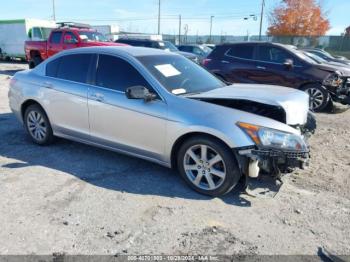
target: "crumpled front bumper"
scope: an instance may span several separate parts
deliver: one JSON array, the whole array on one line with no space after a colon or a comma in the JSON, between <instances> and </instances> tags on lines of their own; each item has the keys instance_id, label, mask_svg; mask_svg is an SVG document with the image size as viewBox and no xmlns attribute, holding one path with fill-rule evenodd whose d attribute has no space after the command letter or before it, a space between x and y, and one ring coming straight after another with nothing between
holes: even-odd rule
<instances>
[{"instance_id":1,"label":"crumpled front bumper","mask_svg":"<svg viewBox=\"0 0 350 262\"><path fill-rule=\"evenodd\" d=\"M285 173L289 173L297 168L303 169L309 164L310 154L309 150L299 151L285 151L281 150L252 147L253 148L244 148L238 149L236 155L240 160L242 172L247 175L255 177L248 173L250 172L249 166L252 161L257 161L259 169L269 174L274 177L279 178L281 174Z\"/></svg>"},{"instance_id":2,"label":"crumpled front bumper","mask_svg":"<svg viewBox=\"0 0 350 262\"><path fill-rule=\"evenodd\" d=\"M350 105L350 77L344 77L342 78L343 80L342 85L336 88L332 87L327 87L328 92L329 91L333 101L338 102L345 105Z\"/></svg>"}]
</instances>

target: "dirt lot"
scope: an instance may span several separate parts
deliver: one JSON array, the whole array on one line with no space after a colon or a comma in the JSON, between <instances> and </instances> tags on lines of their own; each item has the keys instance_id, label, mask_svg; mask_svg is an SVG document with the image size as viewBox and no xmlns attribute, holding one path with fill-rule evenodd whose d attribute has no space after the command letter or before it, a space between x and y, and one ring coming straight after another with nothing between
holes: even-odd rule
<instances>
[{"instance_id":1,"label":"dirt lot","mask_svg":"<svg viewBox=\"0 0 350 262\"><path fill-rule=\"evenodd\" d=\"M255 198L242 194L237 190L222 198L208 198L191 191L175 173L165 168L140 160L65 140L60 140L50 147L40 147L32 144L26 136L23 129L10 112L7 95L10 76L18 70L26 68L26 64L0 63L0 254L51 254L55 252L64 252L68 254L267 254L319 254L322 247L336 254L350 254L350 111L341 106L335 114L317 114L319 127L316 134L311 139L312 159L310 167L304 171L299 171L285 179L285 183L275 197Z\"/></svg>"}]
</instances>

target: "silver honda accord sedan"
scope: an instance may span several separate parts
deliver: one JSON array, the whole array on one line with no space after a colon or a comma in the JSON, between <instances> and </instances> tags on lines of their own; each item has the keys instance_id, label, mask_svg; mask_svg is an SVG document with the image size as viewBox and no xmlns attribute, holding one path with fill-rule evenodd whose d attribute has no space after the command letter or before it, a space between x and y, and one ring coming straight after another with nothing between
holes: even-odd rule
<instances>
[{"instance_id":1,"label":"silver honda accord sedan","mask_svg":"<svg viewBox=\"0 0 350 262\"><path fill-rule=\"evenodd\" d=\"M202 194L217 196L227 193L236 185L242 176L257 177L261 170L275 176L295 168L302 168L309 157L309 150L301 127L306 125L308 113L308 96L300 91L283 87L259 86L228 86L198 65L179 55L154 49L133 47L91 47L64 51L50 58L34 69L16 73L11 81L9 95L10 106L13 112L22 123L34 143L44 145L52 143L55 137L61 137L115 151L155 162L176 169L191 187ZM258 105L265 110L251 110Z\"/></svg>"}]
</instances>

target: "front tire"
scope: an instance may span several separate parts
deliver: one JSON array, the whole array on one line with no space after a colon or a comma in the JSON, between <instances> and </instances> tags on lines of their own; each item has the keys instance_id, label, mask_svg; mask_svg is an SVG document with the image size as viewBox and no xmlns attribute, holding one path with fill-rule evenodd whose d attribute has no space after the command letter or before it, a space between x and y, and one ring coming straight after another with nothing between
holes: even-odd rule
<instances>
[{"instance_id":1,"label":"front tire","mask_svg":"<svg viewBox=\"0 0 350 262\"><path fill-rule=\"evenodd\" d=\"M328 104L330 100L330 96L328 92L322 85L318 84L311 84L313 85L308 85L303 88L304 91L309 94L310 98L310 110L317 112L319 112L325 109L325 108Z\"/></svg>"},{"instance_id":2,"label":"front tire","mask_svg":"<svg viewBox=\"0 0 350 262\"><path fill-rule=\"evenodd\" d=\"M230 148L220 141L216 139L204 136L196 136L184 142L178 153L177 165L180 173L189 186L199 193L217 197L225 194L231 191L233 187L237 184L241 176L241 173L239 169L234 155Z\"/></svg>"},{"instance_id":3,"label":"front tire","mask_svg":"<svg viewBox=\"0 0 350 262\"><path fill-rule=\"evenodd\" d=\"M25 128L30 137L34 143L41 145L47 145L53 142L54 138L52 129L48 118L46 114L42 108L39 105L35 104L29 106L26 110L24 116L24 122Z\"/></svg>"}]
</instances>

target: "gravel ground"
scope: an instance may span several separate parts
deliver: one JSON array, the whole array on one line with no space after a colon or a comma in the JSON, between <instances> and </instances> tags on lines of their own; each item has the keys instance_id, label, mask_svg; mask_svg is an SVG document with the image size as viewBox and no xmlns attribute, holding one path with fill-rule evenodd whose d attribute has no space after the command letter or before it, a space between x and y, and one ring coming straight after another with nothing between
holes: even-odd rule
<instances>
[{"instance_id":1,"label":"gravel ground","mask_svg":"<svg viewBox=\"0 0 350 262\"><path fill-rule=\"evenodd\" d=\"M40 147L31 143L9 109L7 95L10 76L18 70L26 68L25 64L0 62L0 254L51 254L59 251L68 254L255 254L320 254L320 249L325 248L335 254L350 254L350 109L338 106L336 114L317 114L319 129L310 140L312 155L311 166L306 170L297 172L287 177L278 194L274 197L270 196L254 198L235 190L223 198L208 198L194 192L172 171L154 164L130 157L61 139L49 147ZM264 180L255 183L272 189L269 182Z\"/></svg>"}]
</instances>

